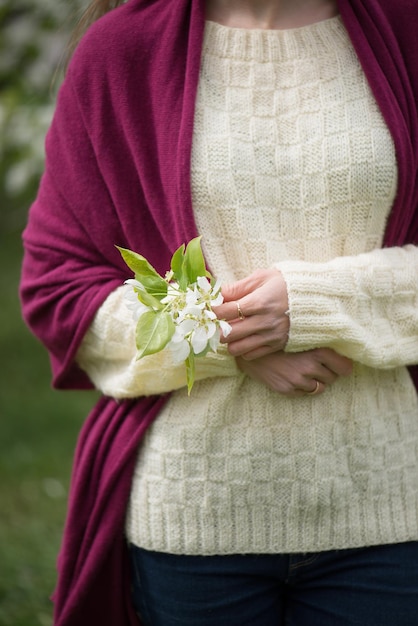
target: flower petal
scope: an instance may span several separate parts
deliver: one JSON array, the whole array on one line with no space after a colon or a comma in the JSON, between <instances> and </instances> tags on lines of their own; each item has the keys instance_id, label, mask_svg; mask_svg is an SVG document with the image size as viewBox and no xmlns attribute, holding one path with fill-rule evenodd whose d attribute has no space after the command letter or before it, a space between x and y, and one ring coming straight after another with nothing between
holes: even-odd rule
<instances>
[{"instance_id":1,"label":"flower petal","mask_svg":"<svg viewBox=\"0 0 418 626\"><path fill-rule=\"evenodd\" d=\"M209 281L206 277L198 277L196 283L197 281L198 288L205 293L209 293L211 290L211 285Z\"/></svg>"},{"instance_id":2,"label":"flower petal","mask_svg":"<svg viewBox=\"0 0 418 626\"><path fill-rule=\"evenodd\" d=\"M224 337L227 337L230 333L232 329L231 325L227 322L224 320L219 320L218 322L222 333Z\"/></svg>"},{"instance_id":3,"label":"flower petal","mask_svg":"<svg viewBox=\"0 0 418 626\"><path fill-rule=\"evenodd\" d=\"M223 302L224 299L223 298L222 294L219 293L216 297L211 299L211 306L216 307L216 306L220 306Z\"/></svg>"},{"instance_id":4,"label":"flower petal","mask_svg":"<svg viewBox=\"0 0 418 626\"><path fill-rule=\"evenodd\" d=\"M206 335L209 340L215 334L217 329L217 325L215 323L211 322L207 323L206 322L205 329Z\"/></svg>"},{"instance_id":5,"label":"flower petal","mask_svg":"<svg viewBox=\"0 0 418 626\"><path fill-rule=\"evenodd\" d=\"M183 337L191 332L196 328L198 324L197 320L188 318L181 320L178 324L178 326L179 332L183 334Z\"/></svg>"},{"instance_id":6,"label":"flower petal","mask_svg":"<svg viewBox=\"0 0 418 626\"><path fill-rule=\"evenodd\" d=\"M192 333L191 341L194 353L198 354L204 351L207 345L208 341L208 337L205 328L199 327Z\"/></svg>"},{"instance_id":7,"label":"flower petal","mask_svg":"<svg viewBox=\"0 0 418 626\"><path fill-rule=\"evenodd\" d=\"M145 291L145 289L143 285L138 280L134 279L128 279L123 283L130 285L135 289L135 288L142 291Z\"/></svg>"},{"instance_id":8,"label":"flower petal","mask_svg":"<svg viewBox=\"0 0 418 626\"><path fill-rule=\"evenodd\" d=\"M209 341L210 347L213 352L216 352L219 346L220 342L220 337L221 333L219 328L217 328L215 334L211 337Z\"/></svg>"},{"instance_id":9,"label":"flower petal","mask_svg":"<svg viewBox=\"0 0 418 626\"><path fill-rule=\"evenodd\" d=\"M168 345L172 353L174 363L181 363L186 360L190 353L190 345L187 340L183 339L182 341L175 343L172 340Z\"/></svg>"},{"instance_id":10,"label":"flower petal","mask_svg":"<svg viewBox=\"0 0 418 626\"><path fill-rule=\"evenodd\" d=\"M216 315L213 311L209 309L205 309L204 311L204 315L207 319L212 320L213 320L217 319Z\"/></svg>"}]
</instances>

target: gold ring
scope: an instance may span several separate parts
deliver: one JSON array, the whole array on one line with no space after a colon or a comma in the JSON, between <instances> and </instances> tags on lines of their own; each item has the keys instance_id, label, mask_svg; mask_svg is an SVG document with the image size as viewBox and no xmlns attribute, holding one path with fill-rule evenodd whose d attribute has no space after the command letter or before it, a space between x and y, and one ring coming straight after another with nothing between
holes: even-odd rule
<instances>
[{"instance_id":1,"label":"gold ring","mask_svg":"<svg viewBox=\"0 0 418 626\"><path fill-rule=\"evenodd\" d=\"M307 395L315 395L319 392L320 388L320 382L317 380L315 380L316 385L314 389L311 391L307 392Z\"/></svg>"},{"instance_id":2,"label":"gold ring","mask_svg":"<svg viewBox=\"0 0 418 626\"><path fill-rule=\"evenodd\" d=\"M239 302L236 302L237 309L238 313L238 317L240 320L244 320L245 318L245 317L241 309Z\"/></svg>"}]
</instances>

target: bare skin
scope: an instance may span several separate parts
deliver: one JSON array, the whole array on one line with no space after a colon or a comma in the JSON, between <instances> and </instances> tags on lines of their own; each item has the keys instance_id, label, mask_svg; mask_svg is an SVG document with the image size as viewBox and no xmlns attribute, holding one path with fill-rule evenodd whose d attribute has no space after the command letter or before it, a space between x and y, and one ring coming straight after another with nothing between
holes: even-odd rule
<instances>
[{"instance_id":1,"label":"bare skin","mask_svg":"<svg viewBox=\"0 0 418 626\"><path fill-rule=\"evenodd\" d=\"M308 393L318 395L324 392L327 386L331 385L341 376L349 375L352 371L352 362L348 359L327 348L321 348L298 353L287 353L279 351L251 361L246 360L240 357L236 359L240 369L250 377L261 382L275 392L291 397L297 397L304 396Z\"/></svg>"},{"instance_id":2,"label":"bare skin","mask_svg":"<svg viewBox=\"0 0 418 626\"><path fill-rule=\"evenodd\" d=\"M287 341L289 329L288 302L286 285L281 273L273 268L266 270L259 270L247 277L223 288L224 303L215 309L217 316L230 322L233 331L223 341L228 344L230 354L236 357L238 365L243 372L277 392L294 398L316 390L316 395L321 393L340 376L350 375L352 368L351 360L338 354L331 349L323 348L297 353L287 353L283 351ZM244 318L240 320L237 302Z\"/></svg>"},{"instance_id":3,"label":"bare skin","mask_svg":"<svg viewBox=\"0 0 418 626\"><path fill-rule=\"evenodd\" d=\"M215 309L217 316L230 322L232 327L232 331L225 340L229 347L229 353L236 357L243 356L247 360L252 360L283 349L287 341L289 330L288 303L287 288L281 273L275 268L263 270L258 270L249 276L235 283L223 287L222 292L225 303ZM239 320L237 301L245 318Z\"/></svg>"},{"instance_id":4,"label":"bare skin","mask_svg":"<svg viewBox=\"0 0 418 626\"><path fill-rule=\"evenodd\" d=\"M274 268L257 271L240 281L223 287L224 304L216 309L217 316L231 322L232 332L225 340L231 355L235 356L240 369L249 376L263 383L276 392L292 397L314 392L321 393L340 376L350 374L352 370L351 361L329 349L322 348L301 353L290 354L283 351L286 344L289 331L288 300L286 284L280 272ZM206 18L231 27L255 29L284 29L297 28L331 18L338 14L337 0L206 0ZM239 319L237 301L245 318Z\"/></svg>"},{"instance_id":5,"label":"bare skin","mask_svg":"<svg viewBox=\"0 0 418 626\"><path fill-rule=\"evenodd\" d=\"M296 28L317 22L334 16L338 13L337 0L207 0L206 7L206 18L228 26L241 28L282 29Z\"/></svg>"}]
</instances>

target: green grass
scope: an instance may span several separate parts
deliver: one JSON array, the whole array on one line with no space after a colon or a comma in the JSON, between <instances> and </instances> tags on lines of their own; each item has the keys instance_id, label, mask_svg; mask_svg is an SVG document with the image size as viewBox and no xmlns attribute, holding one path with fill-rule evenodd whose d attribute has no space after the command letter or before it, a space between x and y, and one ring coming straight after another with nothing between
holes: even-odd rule
<instances>
[{"instance_id":1,"label":"green grass","mask_svg":"<svg viewBox=\"0 0 418 626\"><path fill-rule=\"evenodd\" d=\"M1 356L0 401L0 626L50 626L52 622L52 607L49 597L55 585L55 564L64 521L72 458L77 435L81 424L96 397L92 392L58 392L51 389L48 357L44 349L25 327L21 319L17 290L20 272L21 255L20 234L18 228L0 234L0 290L1 295L0 318L0 352Z\"/></svg>"}]
</instances>

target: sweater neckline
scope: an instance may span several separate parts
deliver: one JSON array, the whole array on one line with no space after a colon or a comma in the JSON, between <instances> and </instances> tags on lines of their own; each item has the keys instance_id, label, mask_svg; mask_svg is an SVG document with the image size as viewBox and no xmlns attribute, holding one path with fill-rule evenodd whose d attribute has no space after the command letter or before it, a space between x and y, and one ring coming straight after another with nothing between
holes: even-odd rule
<instances>
[{"instance_id":1,"label":"sweater neckline","mask_svg":"<svg viewBox=\"0 0 418 626\"><path fill-rule=\"evenodd\" d=\"M227 26L209 20L205 21L205 29L203 47L204 52L216 57L240 60L254 60L264 62L291 59L297 56L309 56L318 51L318 46L323 50L335 50L336 45L342 45L346 46L348 37L340 15L338 15L315 23L300 27L289 29L250 29Z\"/></svg>"}]
</instances>

